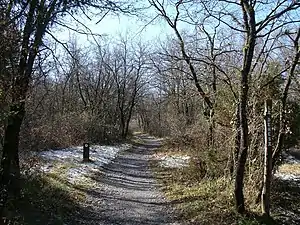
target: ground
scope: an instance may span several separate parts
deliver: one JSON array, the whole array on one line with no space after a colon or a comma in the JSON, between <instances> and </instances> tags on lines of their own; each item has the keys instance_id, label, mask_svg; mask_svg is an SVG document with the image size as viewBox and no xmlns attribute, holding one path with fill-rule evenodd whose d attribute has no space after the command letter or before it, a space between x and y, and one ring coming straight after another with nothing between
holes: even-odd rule
<instances>
[{"instance_id":1,"label":"ground","mask_svg":"<svg viewBox=\"0 0 300 225\"><path fill-rule=\"evenodd\" d=\"M25 180L24 196L22 200L17 203L19 209L18 214L12 215L19 218L15 224L28 224L32 225L39 224L56 224L67 225L71 224L124 225L180 225L176 217L176 213L169 202L161 191L160 186L154 177L150 167L155 149L160 146L160 140L141 134L136 136L136 140L132 146L125 145L110 147L103 147L99 146L92 148L91 155L92 162L87 163L83 163L81 158L80 149L75 147L63 150L43 152L39 154L44 161L37 168L43 175L37 180L32 176Z\"/></svg>"},{"instance_id":2,"label":"ground","mask_svg":"<svg viewBox=\"0 0 300 225\"><path fill-rule=\"evenodd\" d=\"M105 225L112 224L137 225L141 224L150 225L176 225L183 224L182 219L192 224L235 224L231 211L233 204L228 198L232 191L225 180L204 180L195 186L185 182L183 175L190 178L198 175L187 173L190 157L181 153L156 151L161 144L161 140L142 134L137 134L132 145L96 146L91 147L91 162L82 163L82 147L74 147L66 149L45 151L38 154L42 160L39 167L31 168L24 175L24 187L21 200L11 205L16 205L15 210L8 211L8 218L14 218L15 224L21 225L56 224L60 225L81 224L91 224ZM272 214L275 220L269 224L290 224L295 225L300 224L300 206L299 202L300 196L300 153L291 150L285 157L285 161L279 168L272 186ZM257 221L244 220L241 224L250 224L254 225L261 224Z\"/></svg>"},{"instance_id":3,"label":"ground","mask_svg":"<svg viewBox=\"0 0 300 225\"><path fill-rule=\"evenodd\" d=\"M293 148L283 155L283 163L279 166L278 170L275 174L272 186L272 213L275 218L279 221L279 224L292 225L296 225L300 224L300 169L300 152L299 148Z\"/></svg>"},{"instance_id":4,"label":"ground","mask_svg":"<svg viewBox=\"0 0 300 225\"><path fill-rule=\"evenodd\" d=\"M91 224L90 220L95 224L107 224L140 225L177 224L174 217L173 212L167 201L159 190L158 185L154 178L150 169L149 164L153 150L160 145L156 140L145 136L140 136L144 143L136 145L128 150L122 152L110 163L102 167L98 173L93 177L99 186L88 191L87 204L95 213L92 219L89 215L87 218L82 217L81 224Z\"/></svg>"}]
</instances>

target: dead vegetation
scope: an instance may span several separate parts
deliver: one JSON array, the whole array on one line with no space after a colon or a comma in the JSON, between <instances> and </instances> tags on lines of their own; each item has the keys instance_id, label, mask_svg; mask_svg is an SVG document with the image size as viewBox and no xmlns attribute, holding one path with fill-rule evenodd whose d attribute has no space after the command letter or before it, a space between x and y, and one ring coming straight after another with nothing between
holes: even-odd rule
<instances>
[{"instance_id":1,"label":"dead vegetation","mask_svg":"<svg viewBox=\"0 0 300 225\"><path fill-rule=\"evenodd\" d=\"M195 148L191 148L186 142L182 141L183 144L179 144L178 136L174 142L170 139L165 141L163 147L158 150L157 154L164 154L173 155L188 154L193 157L188 167L176 168L163 168L157 162L153 163L152 167L158 179L162 184L162 188L168 198L180 213L182 220L189 224L242 225L265 225L288 224L298 224L300 212L297 208L299 203L299 192L299 183L288 182L277 179L273 180L272 185L271 209L272 213L272 218L265 218L260 215L260 204L257 204L256 200L259 188L260 175L256 174L248 175L246 178L245 190L246 202L249 207L249 213L244 216L238 215L235 210L233 196L234 180L222 169L226 168L226 164L216 163L214 157L206 157L206 153L202 150L201 154L195 154ZM280 172L300 174L299 165L282 164L279 168ZM210 163L216 167L209 166L211 172L207 172L208 167L198 163L205 159L206 165ZM197 142L200 139L196 139L187 143ZM219 171L222 171L221 175Z\"/></svg>"}]
</instances>

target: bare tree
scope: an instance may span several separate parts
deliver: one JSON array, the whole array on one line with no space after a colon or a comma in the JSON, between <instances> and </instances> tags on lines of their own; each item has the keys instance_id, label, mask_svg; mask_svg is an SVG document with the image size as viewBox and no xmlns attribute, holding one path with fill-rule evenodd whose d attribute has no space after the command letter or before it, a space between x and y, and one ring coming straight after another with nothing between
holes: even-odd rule
<instances>
[{"instance_id":1,"label":"bare tree","mask_svg":"<svg viewBox=\"0 0 300 225\"><path fill-rule=\"evenodd\" d=\"M290 38L293 44L294 51L294 55L291 62L290 68L288 72L288 76L286 80L281 98L281 106L279 124L279 131L276 146L272 156L273 160L273 164L272 162L273 168L276 163L280 154L282 151L284 136L286 132L286 125L287 127L286 120L286 114L287 100L292 81L295 77L296 70L298 63L299 65L300 53L299 43L300 37L300 28L297 28L299 29L295 32L294 36L287 31L286 35Z\"/></svg>"},{"instance_id":2,"label":"bare tree","mask_svg":"<svg viewBox=\"0 0 300 225\"><path fill-rule=\"evenodd\" d=\"M286 27L299 22L296 11L299 7L300 3L296 1L261 2L244 0L237 2L221 0L222 1L179 1L175 2L169 1L149 1L150 3L165 20L174 31L179 42L183 58L189 67L195 83L201 95L210 109L213 109L212 99L203 92L203 87L198 88L199 84L198 76L193 63L193 57L187 54L186 45L178 29L179 23L187 22L189 24L195 24L193 17L187 14L182 16L181 13L187 5L192 8L198 5L199 9L194 11L206 18L211 18L211 22L225 29L229 28L241 43L243 43L243 46L236 44L237 48L243 60L237 62L236 69L240 70L239 87L239 95L237 103L238 108L236 115L237 127L236 144L239 145L236 149L237 160L235 178L235 189L234 193L237 211L241 214L245 212L244 194L243 193L245 168L248 156L249 142L249 113L248 109L249 99L249 90L253 72L261 58L266 56L263 54L266 47L263 47L260 54L256 54L258 50L258 40L264 40L267 47L269 44L269 36L282 30L282 27ZM170 12L165 4L174 5L173 11ZM211 44L212 43L210 34L207 34ZM264 8L263 12L259 12L261 8ZM201 27L201 22L197 24ZM201 31L205 33L205 29Z\"/></svg>"},{"instance_id":3,"label":"bare tree","mask_svg":"<svg viewBox=\"0 0 300 225\"><path fill-rule=\"evenodd\" d=\"M8 19L8 24L12 22L18 24L21 31L19 56L17 66L18 70L14 79L12 90L12 94L7 125L5 129L2 160L1 161L1 191L3 202L1 205L1 218L2 216L3 208L7 194L6 189L10 190L14 189L15 194L19 194L19 174L20 176L19 165L18 148L20 128L25 114L25 101L27 93L32 77L33 67L38 53L43 43L43 38L46 33L51 34L50 30L53 25L63 25L63 19L65 15L69 15L74 18L75 14L79 12L86 14L89 7L97 8L101 13L106 12L111 10L115 11L124 9L124 11L129 9L130 3L105 1L45 1L34 0L32 1L4 1L1 6L5 6L4 10Z\"/></svg>"},{"instance_id":4,"label":"bare tree","mask_svg":"<svg viewBox=\"0 0 300 225\"><path fill-rule=\"evenodd\" d=\"M120 42L115 49L113 58L111 58L112 61L107 63L107 66L112 74L116 86L117 96L117 106L119 115L121 136L124 138L128 135L129 128L129 124L131 120L133 111L137 101L138 96L139 96L142 89L143 85L145 85L144 77L147 72L147 56L146 47L141 44L137 44L137 48L133 47L130 48L127 38L122 38Z\"/></svg>"}]
</instances>

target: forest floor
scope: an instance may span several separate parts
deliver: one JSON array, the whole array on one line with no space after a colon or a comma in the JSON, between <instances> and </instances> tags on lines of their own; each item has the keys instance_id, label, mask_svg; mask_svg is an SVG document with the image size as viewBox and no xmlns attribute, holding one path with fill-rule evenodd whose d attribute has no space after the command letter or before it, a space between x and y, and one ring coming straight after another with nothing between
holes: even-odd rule
<instances>
[{"instance_id":1,"label":"forest floor","mask_svg":"<svg viewBox=\"0 0 300 225\"><path fill-rule=\"evenodd\" d=\"M272 202L273 206L272 208L272 212L274 216L279 222L279 224L294 225L300 224L300 151L299 147L291 149L287 153L283 155L283 161L274 176L275 179L272 185Z\"/></svg>"},{"instance_id":2,"label":"forest floor","mask_svg":"<svg viewBox=\"0 0 300 225\"><path fill-rule=\"evenodd\" d=\"M159 180L163 183L164 191L168 199L175 203L181 218L188 224L207 225L205 224L224 225L300 225L300 150L291 150L285 154L282 162L274 176L271 188L271 218L265 218L260 215L260 204L256 204L257 189L253 186L253 182L247 183L245 188L246 204L249 214L245 216L238 215L235 211L235 207L232 195L234 186L232 180L221 177L216 179L207 179L199 172L201 168L191 164L186 163L183 166L175 168L166 165L160 166L154 165L153 167ZM176 151L176 149L165 146L156 152L157 155L172 156L178 156L181 154L185 159L189 158L186 154L189 154L188 151ZM194 156L190 153L190 159Z\"/></svg>"},{"instance_id":3,"label":"forest floor","mask_svg":"<svg viewBox=\"0 0 300 225\"><path fill-rule=\"evenodd\" d=\"M135 136L135 140L131 147L126 146L120 149L110 149L111 154L104 154L99 147L94 149L94 156L90 157L94 160L90 163L81 164L81 170L78 166L79 156L77 153L78 149L73 150L67 149L61 153L61 151L50 151L40 154L45 161L42 162L37 173L29 171L22 182L24 187L21 199L16 202L12 202L11 207L7 212L8 218L12 219L12 224L26 224L30 225L45 224L56 224L67 225L71 224L124 225L178 225L176 214L169 201L165 199L156 180L153 176L150 165L154 151L160 144L159 140L153 138L146 135L141 134ZM73 160L69 159L73 156Z\"/></svg>"},{"instance_id":4,"label":"forest floor","mask_svg":"<svg viewBox=\"0 0 300 225\"><path fill-rule=\"evenodd\" d=\"M234 203L228 196L232 196L232 183L225 179L199 179L198 168L191 168L189 162L192 156L174 150L165 152L164 148L157 148L162 145L162 141L144 134L138 134L133 137L132 145L127 144L111 146L91 146L91 163L82 163L82 147L76 147L60 150L52 150L39 153L37 168L29 167L23 175L23 191L20 199L11 201L7 211L7 218L12 220L10 224L21 225L36 225L40 224L51 225L91 224L106 225L138 225L142 224L149 225L209 224L234 224L243 225L278 224L295 225L300 224L300 152L296 150L285 156L284 162L279 168L272 185L272 220L264 221L254 213L251 217L242 218L235 214ZM32 164L37 165L36 160ZM252 204L247 202L248 206Z\"/></svg>"}]
</instances>

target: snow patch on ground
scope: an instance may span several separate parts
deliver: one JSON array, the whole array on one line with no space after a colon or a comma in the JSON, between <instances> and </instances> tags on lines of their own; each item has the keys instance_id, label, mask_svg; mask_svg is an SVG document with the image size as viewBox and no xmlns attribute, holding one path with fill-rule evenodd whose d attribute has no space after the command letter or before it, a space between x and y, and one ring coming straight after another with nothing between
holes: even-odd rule
<instances>
[{"instance_id":1,"label":"snow patch on ground","mask_svg":"<svg viewBox=\"0 0 300 225\"><path fill-rule=\"evenodd\" d=\"M300 176L298 175L284 173L278 172L277 171L274 175L275 177L281 179L279 180L289 181L293 181L297 182L300 181Z\"/></svg>"},{"instance_id":2,"label":"snow patch on ground","mask_svg":"<svg viewBox=\"0 0 300 225\"><path fill-rule=\"evenodd\" d=\"M284 152L283 157L284 164L280 166L278 170L278 171L275 172L274 177L275 177L281 180L287 181L300 182L300 171L288 172L287 171L283 172L280 169L280 167L282 167L291 165L299 165L300 168L300 160L291 155L285 153Z\"/></svg>"},{"instance_id":3,"label":"snow patch on ground","mask_svg":"<svg viewBox=\"0 0 300 225\"><path fill-rule=\"evenodd\" d=\"M87 163L82 163L83 155L83 147L73 147L64 149L56 150L51 150L45 151L38 153L38 156L42 158L45 162L41 165L40 164L39 170L45 173L53 173L58 174L61 178L66 178L69 183L76 184L81 183L88 180L89 176L99 169L102 166L111 162L116 156L118 152L126 150L133 146L129 144L121 144L123 145L111 146L107 146L95 145L90 147L90 158L91 162Z\"/></svg>"},{"instance_id":4,"label":"snow patch on ground","mask_svg":"<svg viewBox=\"0 0 300 225\"><path fill-rule=\"evenodd\" d=\"M185 155L156 155L155 157L158 161L159 159L159 164L161 167L168 168L181 168L186 167L189 165L190 159L192 157Z\"/></svg>"}]
</instances>

